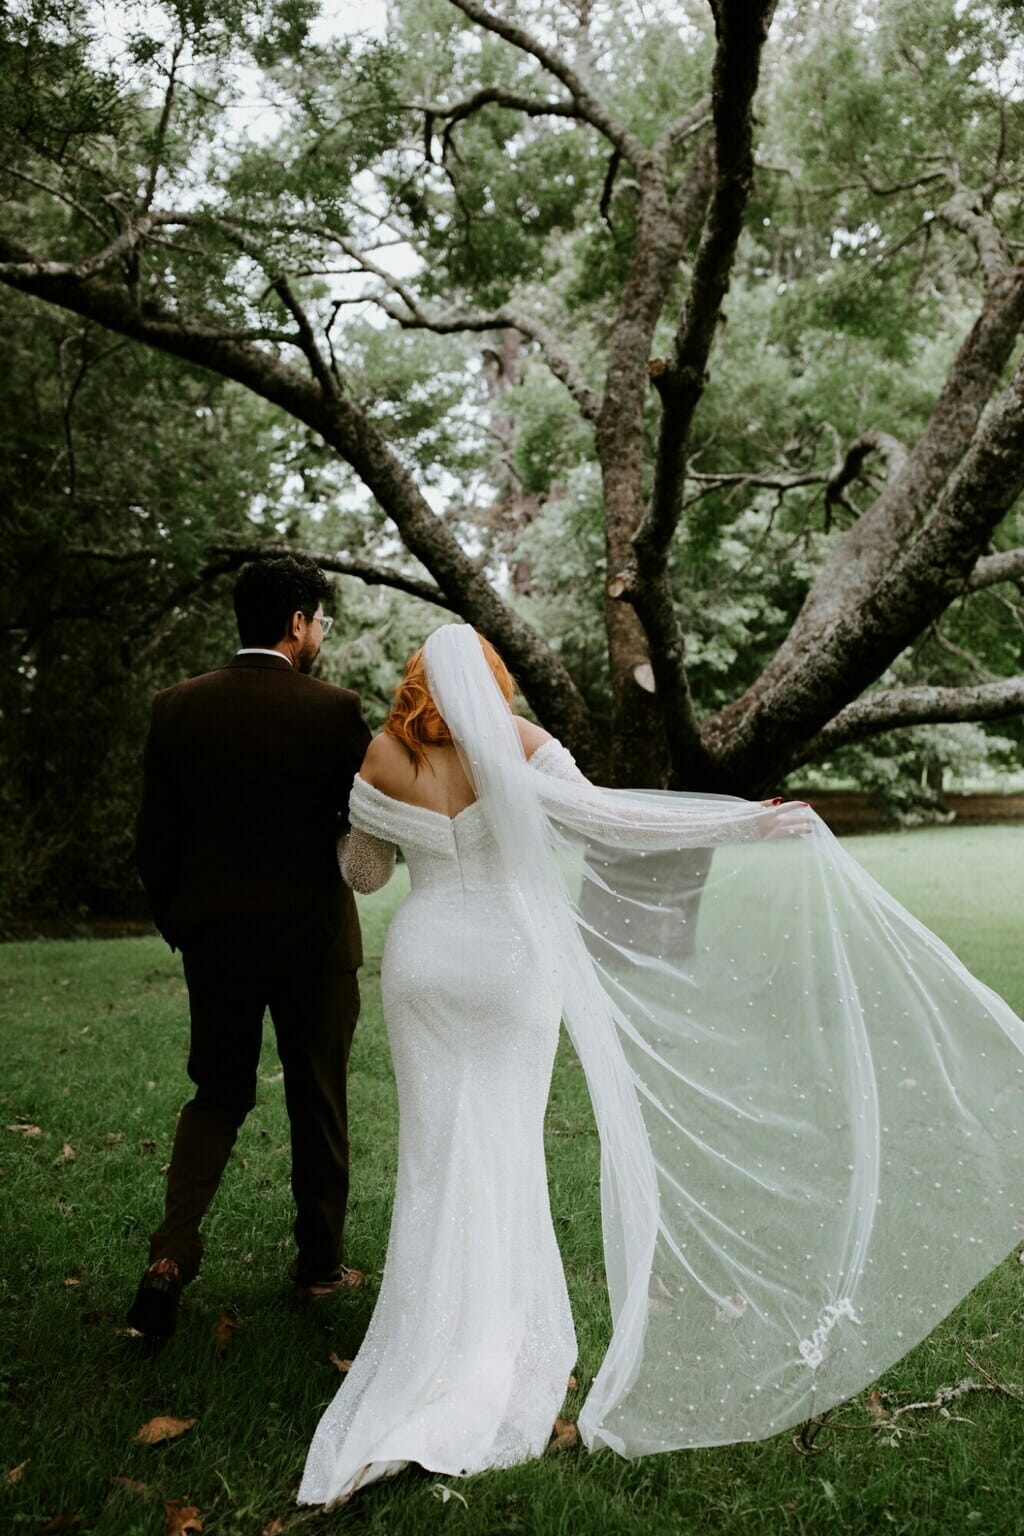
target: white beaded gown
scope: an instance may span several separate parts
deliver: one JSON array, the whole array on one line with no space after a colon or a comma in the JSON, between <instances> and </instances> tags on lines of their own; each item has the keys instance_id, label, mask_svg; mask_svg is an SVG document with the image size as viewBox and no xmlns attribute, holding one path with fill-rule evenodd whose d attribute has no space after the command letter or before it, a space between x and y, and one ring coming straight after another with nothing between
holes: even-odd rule
<instances>
[{"instance_id":1,"label":"white beaded gown","mask_svg":"<svg viewBox=\"0 0 1024 1536\"><path fill-rule=\"evenodd\" d=\"M771 1437L860 1392L935 1327L1024 1235L1024 1022L862 870L812 813L717 796L605 790L588 784L562 746L550 740L526 763L511 717L468 626L444 626L424 646L431 691L479 798L455 819L394 800L356 777L346 869L358 890L382 885L398 844L410 868L411 891L392 918L382 963L383 1005L399 1095L399 1162L390 1240L378 1301L362 1348L315 1431L297 1498L327 1505L411 1461L449 1477L512 1464L543 1452L575 1361L576 1344L548 1201L542 1131L560 1016L584 1070L601 1142L601 1216L612 1333L577 1420L584 1445L628 1456ZM364 882L352 862L357 850L385 867Z\"/></svg>"},{"instance_id":2,"label":"white beaded gown","mask_svg":"<svg viewBox=\"0 0 1024 1536\"><path fill-rule=\"evenodd\" d=\"M390 924L381 966L382 1001L399 1097L398 1171L388 1251L379 1296L366 1336L341 1388L317 1426L299 1492L300 1503L330 1503L409 1462L448 1476L513 1464L543 1453L576 1359L576 1339L549 1207L542 1127L561 1017L561 1001L553 968L537 952L520 894L501 877L496 848L477 803L454 818L396 801L357 777L350 806L352 827L403 850L412 887ZM564 751L553 742L532 760L540 770Z\"/></svg>"}]
</instances>

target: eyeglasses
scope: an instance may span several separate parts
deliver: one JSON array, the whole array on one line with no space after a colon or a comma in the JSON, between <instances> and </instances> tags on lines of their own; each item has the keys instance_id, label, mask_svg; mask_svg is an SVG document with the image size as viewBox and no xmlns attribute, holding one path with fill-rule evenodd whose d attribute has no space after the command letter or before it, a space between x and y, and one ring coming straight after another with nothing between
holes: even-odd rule
<instances>
[{"instance_id":1,"label":"eyeglasses","mask_svg":"<svg viewBox=\"0 0 1024 1536\"><path fill-rule=\"evenodd\" d=\"M326 638L330 632L334 622L334 618L330 616L320 615L315 615L321 625L323 637Z\"/></svg>"}]
</instances>

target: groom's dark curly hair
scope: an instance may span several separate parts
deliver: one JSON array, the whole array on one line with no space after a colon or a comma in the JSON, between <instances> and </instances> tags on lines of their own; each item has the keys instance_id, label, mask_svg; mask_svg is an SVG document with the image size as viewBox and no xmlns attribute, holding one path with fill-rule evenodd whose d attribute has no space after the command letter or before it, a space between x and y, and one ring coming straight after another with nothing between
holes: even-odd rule
<instances>
[{"instance_id":1,"label":"groom's dark curly hair","mask_svg":"<svg viewBox=\"0 0 1024 1536\"><path fill-rule=\"evenodd\" d=\"M331 581L314 561L286 554L258 559L246 564L239 573L232 593L242 647L272 647L285 637L291 616L299 610L311 621L319 604L327 602L333 595Z\"/></svg>"}]
</instances>

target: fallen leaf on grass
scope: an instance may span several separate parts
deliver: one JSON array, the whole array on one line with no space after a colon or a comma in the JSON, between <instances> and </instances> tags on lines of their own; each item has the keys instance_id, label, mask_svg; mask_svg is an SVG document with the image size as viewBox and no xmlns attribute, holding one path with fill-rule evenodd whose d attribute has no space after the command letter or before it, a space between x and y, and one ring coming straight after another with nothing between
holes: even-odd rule
<instances>
[{"instance_id":1,"label":"fallen leaf on grass","mask_svg":"<svg viewBox=\"0 0 1024 1536\"><path fill-rule=\"evenodd\" d=\"M216 1354L220 1357L224 1356L232 1341L235 1333L241 1325L238 1316L231 1308L221 1311L214 1328L214 1342Z\"/></svg>"},{"instance_id":2,"label":"fallen leaf on grass","mask_svg":"<svg viewBox=\"0 0 1024 1536\"><path fill-rule=\"evenodd\" d=\"M558 1453L575 1447L579 1442L579 1436L575 1423L557 1417L546 1449L548 1453Z\"/></svg>"},{"instance_id":3,"label":"fallen leaf on grass","mask_svg":"<svg viewBox=\"0 0 1024 1536\"><path fill-rule=\"evenodd\" d=\"M54 1161L53 1167L57 1167L66 1163L75 1161L77 1157L77 1153L73 1147L69 1142L65 1141L60 1152Z\"/></svg>"},{"instance_id":4,"label":"fallen leaf on grass","mask_svg":"<svg viewBox=\"0 0 1024 1536\"><path fill-rule=\"evenodd\" d=\"M118 1475L111 1479L112 1484L134 1495L145 1498L152 1498L156 1497L154 1490L144 1483L125 1476Z\"/></svg>"},{"instance_id":5,"label":"fallen leaf on grass","mask_svg":"<svg viewBox=\"0 0 1024 1536\"><path fill-rule=\"evenodd\" d=\"M73 1288L80 1285L83 1277L81 1273L69 1274L64 1279L63 1284L65 1288Z\"/></svg>"},{"instance_id":6,"label":"fallen leaf on grass","mask_svg":"<svg viewBox=\"0 0 1024 1536\"><path fill-rule=\"evenodd\" d=\"M193 1418L183 1419L170 1416L155 1416L138 1430L133 1438L135 1445L156 1445L178 1437L193 1427L197 1421Z\"/></svg>"},{"instance_id":7,"label":"fallen leaf on grass","mask_svg":"<svg viewBox=\"0 0 1024 1536\"><path fill-rule=\"evenodd\" d=\"M106 1145L114 1145L122 1143L125 1138L124 1132L109 1132L104 1135L103 1140Z\"/></svg>"},{"instance_id":8,"label":"fallen leaf on grass","mask_svg":"<svg viewBox=\"0 0 1024 1536\"><path fill-rule=\"evenodd\" d=\"M570 1374L567 1384L567 1390L571 1392L578 1390L578 1380L575 1374Z\"/></svg>"},{"instance_id":9,"label":"fallen leaf on grass","mask_svg":"<svg viewBox=\"0 0 1024 1536\"><path fill-rule=\"evenodd\" d=\"M5 1128L7 1131L24 1135L28 1137L38 1137L43 1135L42 1127L34 1124L23 1122L7 1124Z\"/></svg>"},{"instance_id":10,"label":"fallen leaf on grass","mask_svg":"<svg viewBox=\"0 0 1024 1536\"><path fill-rule=\"evenodd\" d=\"M187 1536L187 1533L202 1533L203 1527L198 1508L178 1501L167 1501L164 1506L165 1510L165 1536Z\"/></svg>"},{"instance_id":11,"label":"fallen leaf on grass","mask_svg":"<svg viewBox=\"0 0 1024 1536\"><path fill-rule=\"evenodd\" d=\"M333 1350L329 1355L329 1362L335 1366L339 1372L346 1373L350 1370L353 1362L349 1359L341 1359Z\"/></svg>"},{"instance_id":12,"label":"fallen leaf on grass","mask_svg":"<svg viewBox=\"0 0 1024 1536\"><path fill-rule=\"evenodd\" d=\"M430 1486L430 1492L443 1503L447 1503L452 1498L458 1500L464 1507L468 1508L468 1502L464 1495L442 1483L438 1482Z\"/></svg>"},{"instance_id":13,"label":"fallen leaf on grass","mask_svg":"<svg viewBox=\"0 0 1024 1536\"><path fill-rule=\"evenodd\" d=\"M6 1482L10 1487L20 1481L25 1469L30 1464L30 1457L6 1473Z\"/></svg>"},{"instance_id":14,"label":"fallen leaf on grass","mask_svg":"<svg viewBox=\"0 0 1024 1536\"><path fill-rule=\"evenodd\" d=\"M157 1144L155 1140L151 1139L146 1139L141 1142L140 1146L140 1150L143 1155L149 1155L155 1152Z\"/></svg>"},{"instance_id":15,"label":"fallen leaf on grass","mask_svg":"<svg viewBox=\"0 0 1024 1536\"><path fill-rule=\"evenodd\" d=\"M285 1530L284 1521L281 1517L276 1517L266 1525L261 1533L261 1536L278 1536Z\"/></svg>"},{"instance_id":16,"label":"fallen leaf on grass","mask_svg":"<svg viewBox=\"0 0 1024 1536\"><path fill-rule=\"evenodd\" d=\"M868 1404L868 1411L872 1417L879 1421L885 1420L889 1417L881 1402L881 1395L879 1390L875 1389L871 1393Z\"/></svg>"},{"instance_id":17,"label":"fallen leaf on grass","mask_svg":"<svg viewBox=\"0 0 1024 1536\"><path fill-rule=\"evenodd\" d=\"M58 1515L37 1529L36 1536L52 1536L52 1534L80 1524L84 1518L82 1514L73 1515Z\"/></svg>"}]
</instances>

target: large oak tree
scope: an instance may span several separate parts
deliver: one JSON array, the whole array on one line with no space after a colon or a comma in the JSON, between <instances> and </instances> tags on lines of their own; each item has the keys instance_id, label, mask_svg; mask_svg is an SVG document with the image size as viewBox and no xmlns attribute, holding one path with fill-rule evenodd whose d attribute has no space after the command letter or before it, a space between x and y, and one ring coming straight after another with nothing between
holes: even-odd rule
<instances>
[{"instance_id":1,"label":"large oak tree","mask_svg":"<svg viewBox=\"0 0 1024 1536\"><path fill-rule=\"evenodd\" d=\"M1024 483L1024 366L1015 359L1024 311L1021 67L1024 27L1018 7L995 0L964 10L947 0L866 0L860 5L733 0L638 9L626 3L486 6L474 0L406 0L392 7L387 40L312 42L313 5L188 0L141 12L125 3L121 37L96 37L89 6L13 4L2 23L0 279L12 289L235 382L278 409L362 483L401 544L375 524L372 549L316 550L332 568L409 591L473 622L503 649L538 715L599 776L755 794L846 744L913 723L996 719L1024 711L1024 678L1013 672L951 686L934 674L899 682L901 662L954 610L1024 579L1024 552L1006 539ZM545 368L575 415L571 433L599 474L603 550L588 579L600 585L612 706L608 730L531 612L461 485L429 471L389 403L360 386L358 313L370 303L387 319L398 364L411 337L446 336L465 363L468 401L481 374L469 338L484 337L491 392L478 395L475 422L489 415L494 456L472 483L492 503L509 466L516 370ZM701 601L700 537L768 499L767 531L805 530L814 515L827 529L753 672L711 707L693 683L692 636ZM875 348L922 379L901 394L852 378L855 428L792 387L815 367L807 339L838 334L858 370ZM224 107L245 57L277 105L273 138L249 143L226 135ZM787 380L769 444L739 422L758 380L735 384L743 360ZM736 348L733 303L748 341L761 292L781 304L761 351ZM766 586L776 580L780 546L764 534L750 542ZM249 545L237 537L204 551L210 573L245 558ZM734 382L737 399L713 398L718 378Z\"/></svg>"}]
</instances>

